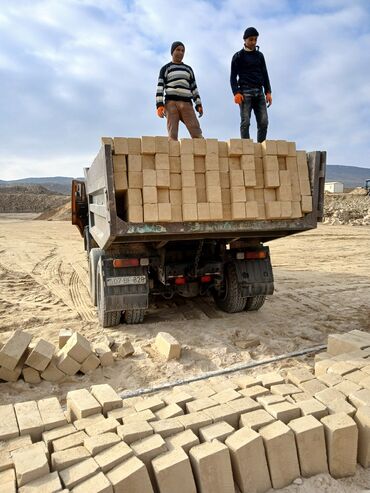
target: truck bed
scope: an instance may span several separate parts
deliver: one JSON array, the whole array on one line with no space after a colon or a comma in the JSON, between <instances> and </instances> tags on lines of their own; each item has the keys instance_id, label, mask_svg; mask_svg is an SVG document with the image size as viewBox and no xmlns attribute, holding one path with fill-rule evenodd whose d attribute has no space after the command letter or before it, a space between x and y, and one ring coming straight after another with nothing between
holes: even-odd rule
<instances>
[{"instance_id":1,"label":"truck bed","mask_svg":"<svg viewBox=\"0 0 370 493\"><path fill-rule=\"evenodd\" d=\"M316 151L307 153L309 173L313 203L313 211L298 219L272 220L257 220L165 223L129 223L120 218L117 209L113 170L112 150L110 145L106 144L102 146L91 167L84 169L85 175L86 192L89 204L90 233L100 248L106 249L115 244L134 242L146 242L159 243L177 240L212 239L223 239L231 241L240 238L252 238L264 242L316 228L323 216L324 188L326 160L326 151Z\"/></svg>"}]
</instances>

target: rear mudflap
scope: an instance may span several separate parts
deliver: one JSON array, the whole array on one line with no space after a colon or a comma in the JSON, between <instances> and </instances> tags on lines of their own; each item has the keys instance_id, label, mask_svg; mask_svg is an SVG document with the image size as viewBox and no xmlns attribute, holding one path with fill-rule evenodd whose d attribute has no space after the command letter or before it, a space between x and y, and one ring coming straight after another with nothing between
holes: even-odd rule
<instances>
[{"instance_id":1,"label":"rear mudflap","mask_svg":"<svg viewBox=\"0 0 370 493\"><path fill-rule=\"evenodd\" d=\"M259 295L271 295L274 291L274 282L272 268L269 256L267 259L240 260L235 262L237 276L242 296L245 297L251 297Z\"/></svg>"}]
</instances>

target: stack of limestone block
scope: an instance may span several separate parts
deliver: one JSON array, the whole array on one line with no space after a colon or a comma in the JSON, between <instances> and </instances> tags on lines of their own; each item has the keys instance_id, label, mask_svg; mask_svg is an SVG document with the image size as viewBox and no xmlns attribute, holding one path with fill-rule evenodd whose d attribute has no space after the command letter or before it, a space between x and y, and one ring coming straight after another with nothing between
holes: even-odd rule
<instances>
[{"instance_id":1,"label":"stack of limestone block","mask_svg":"<svg viewBox=\"0 0 370 493\"><path fill-rule=\"evenodd\" d=\"M295 143L280 140L255 143L249 139L232 139L228 142L223 142L216 139L181 139L181 141L168 141L167 137L144 137L140 138L102 137L102 143L111 145L112 151L116 200L123 201L124 220L137 223L146 222L216 221L229 220L272 220L301 218L307 213L312 212L312 200L306 153L296 150Z\"/></svg>"},{"instance_id":2,"label":"stack of limestone block","mask_svg":"<svg viewBox=\"0 0 370 493\"><path fill-rule=\"evenodd\" d=\"M36 343L32 344L32 335L22 330L16 330L0 349L0 381L14 382L21 378L27 383L36 384L44 380L51 382L60 382L68 376L72 376L79 372L87 374L101 366L110 366L114 363L113 354L109 347L105 344L96 344L92 346L86 338L77 332L73 332L69 330L61 330L59 336L59 349L51 343L43 339L39 339Z\"/></svg>"},{"instance_id":3,"label":"stack of limestone block","mask_svg":"<svg viewBox=\"0 0 370 493\"><path fill-rule=\"evenodd\" d=\"M370 404L369 375L370 335L353 331L346 336L330 336L327 354L316 357L315 374L305 366L288 370L285 376L275 371L256 375L240 374L231 378L217 377L195 382L147 397L131 397L123 399L108 385L95 385L90 388L68 392L65 411L56 398L0 406L0 483L6 492L26 492L38 487L43 491L103 492L158 493L234 493L265 492L272 488L284 488L300 476L305 478L328 472L336 479L355 474L357 462L366 469L370 464ZM51 483L54 489L42 490Z\"/></svg>"}]
</instances>

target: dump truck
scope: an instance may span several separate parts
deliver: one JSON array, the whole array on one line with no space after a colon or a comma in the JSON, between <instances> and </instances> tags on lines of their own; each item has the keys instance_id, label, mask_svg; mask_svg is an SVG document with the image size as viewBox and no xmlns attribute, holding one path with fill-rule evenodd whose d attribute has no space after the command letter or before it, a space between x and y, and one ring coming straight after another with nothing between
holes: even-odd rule
<instances>
[{"instance_id":1,"label":"dump truck","mask_svg":"<svg viewBox=\"0 0 370 493\"><path fill-rule=\"evenodd\" d=\"M113 140L105 139L95 159L90 167L84 169L85 180L72 180L72 224L76 225L83 239L88 261L89 283L91 299L96 307L100 324L104 327L117 326L122 320L128 324L142 323L152 297L160 296L168 300L176 296L191 298L199 296L211 296L220 309L228 313L259 310L268 296L274 293L274 279L268 243L273 240L316 228L318 222L322 220L326 159L326 151L317 151L305 153L309 199L311 205L308 213L301 213L301 217L275 217L271 219L264 216L252 218L235 215L238 203L231 202L232 214L230 216L230 203L222 216L217 219L189 220L185 212L191 205L182 204L185 220L149 221L145 218L133 222L128 215L124 205L130 184L118 185L115 158L118 147ZM151 214L157 205L144 205L144 212ZM231 167L222 178L229 179L236 176ZM238 161L229 157L222 162L230 162L230 167L238 165ZM281 164L280 169L284 168L284 157L272 162ZM259 166L265 165L265 157L257 157ZM208 208L213 214L217 204L210 203ZM236 189L230 188L232 194L232 200L236 200ZM126 167L122 175L126 179L130 174ZM265 172L266 182L271 174L269 169ZM182 164L182 154L175 162ZM259 191L259 198L268 192ZM278 171L283 178L285 171ZM203 174L207 177L207 169Z\"/></svg>"}]
</instances>

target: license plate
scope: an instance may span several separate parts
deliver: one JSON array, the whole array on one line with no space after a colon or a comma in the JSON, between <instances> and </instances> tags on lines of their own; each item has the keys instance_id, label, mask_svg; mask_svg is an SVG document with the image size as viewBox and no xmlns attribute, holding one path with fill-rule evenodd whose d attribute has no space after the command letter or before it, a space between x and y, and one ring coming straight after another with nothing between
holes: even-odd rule
<instances>
[{"instance_id":1,"label":"license plate","mask_svg":"<svg viewBox=\"0 0 370 493\"><path fill-rule=\"evenodd\" d=\"M106 282L107 286L129 285L141 285L146 284L146 276L142 275L143 276L123 276L119 277L107 278Z\"/></svg>"}]
</instances>

